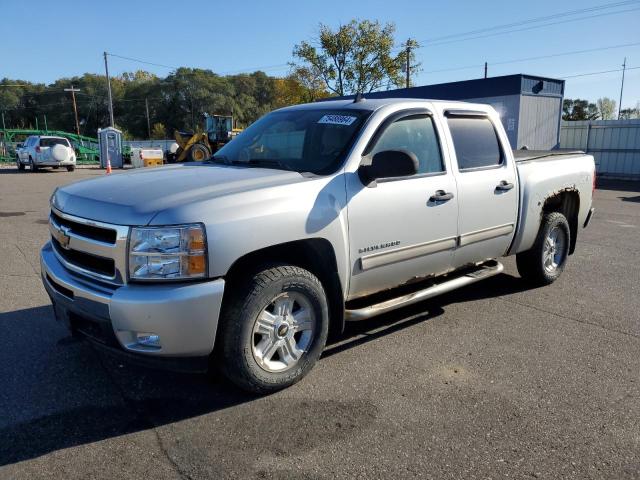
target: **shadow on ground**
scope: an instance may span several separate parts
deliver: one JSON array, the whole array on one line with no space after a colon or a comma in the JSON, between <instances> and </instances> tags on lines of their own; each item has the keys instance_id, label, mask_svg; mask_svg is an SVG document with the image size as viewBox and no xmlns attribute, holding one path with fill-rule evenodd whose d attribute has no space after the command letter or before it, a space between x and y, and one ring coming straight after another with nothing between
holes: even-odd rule
<instances>
[{"instance_id":1,"label":"shadow on ground","mask_svg":"<svg viewBox=\"0 0 640 480\"><path fill-rule=\"evenodd\" d=\"M0 393L0 412L6 412L7 405L24 407L30 419L9 424L0 430L0 466L35 458L54 451L153 428L255 401L267 402L267 408L260 409L277 415L278 408L269 405L274 402L241 392L218 377L174 373L127 365L123 367L119 361L69 337L57 341L46 337L46 333L31 347L46 346L58 354L35 357L37 362L56 361L55 370L69 373L52 379L28 371L35 366L27 362L15 362L11 371L1 370L0 384L6 385L5 374L20 379L20 388L10 388ZM527 288L521 280L506 274L502 274L452 293L368 321L349 324L341 337L327 346L323 359L365 343L441 315L448 304L489 298L521 291ZM24 338L34 334L31 330L44 322L54 322L51 308L47 306L16 311L0 315L0 327L25 330L15 332L16 339ZM51 399L55 413L39 416L35 394L51 390L50 382L69 382L55 387L64 391L76 391L87 377L104 390L112 392L106 397L92 391L86 398ZM3 352L2 358L19 357L26 344L18 341L7 345L10 351ZM297 409L303 417L310 406L294 403L287 407L294 414ZM10 411L0 425L13 416ZM71 354L65 353L65 349L73 350ZM40 323L28 322L36 318ZM278 405L285 400L277 398ZM327 409L336 409L331 404Z\"/></svg>"}]
</instances>

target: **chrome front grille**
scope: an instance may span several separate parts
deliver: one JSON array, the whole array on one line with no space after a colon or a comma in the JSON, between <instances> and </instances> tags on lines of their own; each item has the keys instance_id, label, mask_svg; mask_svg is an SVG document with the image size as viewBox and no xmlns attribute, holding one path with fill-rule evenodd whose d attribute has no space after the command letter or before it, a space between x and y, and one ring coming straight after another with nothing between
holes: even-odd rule
<instances>
[{"instance_id":1,"label":"chrome front grille","mask_svg":"<svg viewBox=\"0 0 640 480\"><path fill-rule=\"evenodd\" d=\"M109 224L72 216L52 208L49 221L53 250L60 261L66 268L79 274L113 284L120 285L126 283L127 265L127 243L129 227Z\"/></svg>"}]
</instances>

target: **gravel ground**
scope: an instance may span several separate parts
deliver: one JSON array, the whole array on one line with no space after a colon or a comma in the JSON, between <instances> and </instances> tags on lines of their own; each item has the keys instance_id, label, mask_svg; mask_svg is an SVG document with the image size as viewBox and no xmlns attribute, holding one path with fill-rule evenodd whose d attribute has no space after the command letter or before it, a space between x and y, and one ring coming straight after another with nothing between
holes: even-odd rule
<instances>
[{"instance_id":1,"label":"gravel ground","mask_svg":"<svg viewBox=\"0 0 640 480\"><path fill-rule=\"evenodd\" d=\"M264 398L249 396L216 379L147 369L126 364L72 339L56 321L39 278L38 250L47 239L48 199L54 187L103 173L93 169L18 174L5 167L0 174L0 479L76 478L145 479L301 478L322 479L351 478L640 478L640 184L607 184L596 192L597 213L590 227L580 233L577 249L560 280L550 287L528 290L519 279L513 259L505 259L506 272L487 281L370 322L350 326L339 342L329 345L319 364L304 381L282 392Z\"/></svg>"}]
</instances>

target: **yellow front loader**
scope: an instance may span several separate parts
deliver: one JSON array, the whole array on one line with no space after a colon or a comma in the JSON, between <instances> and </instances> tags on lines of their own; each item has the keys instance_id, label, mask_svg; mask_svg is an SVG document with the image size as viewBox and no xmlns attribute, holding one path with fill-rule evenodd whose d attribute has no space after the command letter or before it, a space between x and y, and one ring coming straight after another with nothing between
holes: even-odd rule
<instances>
[{"instance_id":1,"label":"yellow front loader","mask_svg":"<svg viewBox=\"0 0 640 480\"><path fill-rule=\"evenodd\" d=\"M243 130L233 128L233 116L211 115L205 114L205 131L201 133L193 133L176 131L174 136L179 146L175 154L175 162L192 161L204 161L211 157L217 150L230 141Z\"/></svg>"}]
</instances>

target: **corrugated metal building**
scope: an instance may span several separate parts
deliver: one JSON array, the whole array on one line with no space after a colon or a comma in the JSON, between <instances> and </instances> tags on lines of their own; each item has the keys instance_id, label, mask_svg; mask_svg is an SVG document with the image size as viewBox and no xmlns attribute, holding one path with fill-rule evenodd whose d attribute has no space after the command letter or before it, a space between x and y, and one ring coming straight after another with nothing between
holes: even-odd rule
<instances>
[{"instance_id":1,"label":"corrugated metal building","mask_svg":"<svg viewBox=\"0 0 640 480\"><path fill-rule=\"evenodd\" d=\"M562 122L561 129L560 144L561 148L576 149L582 150L593 155L596 162L598 175L611 178L640 180L640 119L633 119L629 120L603 120Z\"/></svg>"},{"instance_id":2,"label":"corrugated metal building","mask_svg":"<svg viewBox=\"0 0 640 480\"><path fill-rule=\"evenodd\" d=\"M369 93L364 95L367 98L414 98L456 100L490 104L499 112L513 149L519 149L524 146L533 150L559 148L560 125L564 90L564 80L555 79L523 74L512 75L430 85Z\"/></svg>"}]
</instances>

